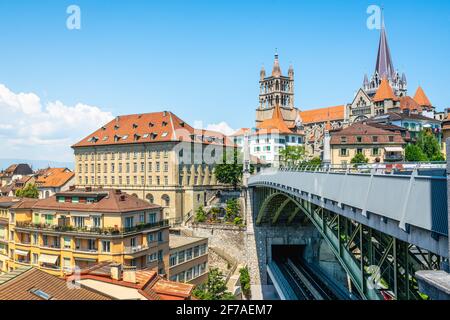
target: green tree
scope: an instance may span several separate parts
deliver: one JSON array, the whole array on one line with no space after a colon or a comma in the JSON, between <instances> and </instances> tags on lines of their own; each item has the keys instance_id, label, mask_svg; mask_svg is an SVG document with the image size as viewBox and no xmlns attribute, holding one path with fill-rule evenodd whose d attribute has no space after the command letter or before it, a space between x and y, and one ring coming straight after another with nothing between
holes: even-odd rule
<instances>
[{"instance_id":1,"label":"green tree","mask_svg":"<svg viewBox=\"0 0 450 320\"><path fill-rule=\"evenodd\" d=\"M16 195L17 197L26 198L39 198L39 192L36 185L34 184L28 184L23 188L16 190L15 196Z\"/></svg>"},{"instance_id":2,"label":"green tree","mask_svg":"<svg viewBox=\"0 0 450 320\"><path fill-rule=\"evenodd\" d=\"M224 275L217 268L213 268L209 270L208 278L206 283L201 284L194 289L193 293L196 298L203 300L234 300L235 298L233 294L227 290L227 288Z\"/></svg>"},{"instance_id":3,"label":"green tree","mask_svg":"<svg viewBox=\"0 0 450 320\"><path fill-rule=\"evenodd\" d=\"M225 219L228 221L233 221L236 217L240 216L241 209L240 206L238 199L229 199L226 203L225 215Z\"/></svg>"},{"instance_id":4,"label":"green tree","mask_svg":"<svg viewBox=\"0 0 450 320\"><path fill-rule=\"evenodd\" d=\"M368 163L369 160L361 153L357 153L351 160L351 164L361 164Z\"/></svg>"},{"instance_id":5,"label":"green tree","mask_svg":"<svg viewBox=\"0 0 450 320\"><path fill-rule=\"evenodd\" d=\"M239 281L240 279L241 288L244 295L248 298L249 298L251 294L250 277L249 271L247 266L243 268L242 267L239 271L240 275Z\"/></svg>"},{"instance_id":6,"label":"green tree","mask_svg":"<svg viewBox=\"0 0 450 320\"><path fill-rule=\"evenodd\" d=\"M427 161L427 157L419 146L413 144L409 144L405 149L405 160L409 162L418 162Z\"/></svg>"},{"instance_id":7,"label":"green tree","mask_svg":"<svg viewBox=\"0 0 450 320\"><path fill-rule=\"evenodd\" d=\"M441 161L445 160L443 155L442 155L440 146L438 141L434 134L429 130L423 130L419 135L416 144L422 151L425 155L428 161ZM420 161L426 161L425 159Z\"/></svg>"},{"instance_id":8,"label":"green tree","mask_svg":"<svg viewBox=\"0 0 450 320\"><path fill-rule=\"evenodd\" d=\"M280 157L281 162L285 165L296 165L304 159L305 155L305 148L302 146L287 146L285 147L279 151Z\"/></svg>"},{"instance_id":9,"label":"green tree","mask_svg":"<svg viewBox=\"0 0 450 320\"><path fill-rule=\"evenodd\" d=\"M239 161L238 151L235 149L232 157L228 156L225 151L223 158L223 163L216 165L215 170L215 175L217 179L220 183L233 185L234 189L237 189L237 186L242 182L243 168L242 161Z\"/></svg>"},{"instance_id":10,"label":"green tree","mask_svg":"<svg viewBox=\"0 0 450 320\"><path fill-rule=\"evenodd\" d=\"M200 206L196 211L196 215L195 219L196 221L201 223L206 221L207 215L203 207L204 206Z\"/></svg>"}]
</instances>

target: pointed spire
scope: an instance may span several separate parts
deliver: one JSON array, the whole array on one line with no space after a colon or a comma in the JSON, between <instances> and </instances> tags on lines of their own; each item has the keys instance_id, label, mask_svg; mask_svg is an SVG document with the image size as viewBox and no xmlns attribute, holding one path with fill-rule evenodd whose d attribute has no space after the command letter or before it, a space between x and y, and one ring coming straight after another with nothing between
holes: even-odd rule
<instances>
[{"instance_id":1,"label":"pointed spire","mask_svg":"<svg viewBox=\"0 0 450 320\"><path fill-rule=\"evenodd\" d=\"M430 101L424 91L421 86L419 86L415 94L414 99L420 106L432 107L432 105Z\"/></svg>"},{"instance_id":2,"label":"pointed spire","mask_svg":"<svg viewBox=\"0 0 450 320\"><path fill-rule=\"evenodd\" d=\"M363 87L365 88L369 86L369 82L367 74L364 75Z\"/></svg>"},{"instance_id":3,"label":"pointed spire","mask_svg":"<svg viewBox=\"0 0 450 320\"><path fill-rule=\"evenodd\" d=\"M395 72L388 43L385 27L384 19L384 15L382 11L382 21L380 38L377 58L376 67L376 71L381 78L386 77L390 80L394 78Z\"/></svg>"},{"instance_id":4,"label":"pointed spire","mask_svg":"<svg viewBox=\"0 0 450 320\"><path fill-rule=\"evenodd\" d=\"M402 73L402 80L403 84L407 85L405 84L407 84L407 80L406 75L405 73Z\"/></svg>"},{"instance_id":5,"label":"pointed spire","mask_svg":"<svg viewBox=\"0 0 450 320\"><path fill-rule=\"evenodd\" d=\"M265 68L263 63L260 73L260 80L264 80L265 76L266 78L266 73Z\"/></svg>"},{"instance_id":6,"label":"pointed spire","mask_svg":"<svg viewBox=\"0 0 450 320\"><path fill-rule=\"evenodd\" d=\"M281 74L281 69L279 63L278 52L276 48L274 62L272 73L272 76L275 77L280 77L282 73Z\"/></svg>"}]
</instances>

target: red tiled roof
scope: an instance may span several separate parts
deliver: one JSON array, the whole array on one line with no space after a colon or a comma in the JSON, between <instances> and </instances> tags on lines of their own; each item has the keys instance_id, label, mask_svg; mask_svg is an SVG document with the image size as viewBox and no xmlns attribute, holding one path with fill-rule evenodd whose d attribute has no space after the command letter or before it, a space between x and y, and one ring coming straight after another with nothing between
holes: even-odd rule
<instances>
[{"instance_id":1,"label":"red tiled roof","mask_svg":"<svg viewBox=\"0 0 450 320\"><path fill-rule=\"evenodd\" d=\"M66 168L49 168L41 175L40 175L36 181L36 184L40 187L59 187L64 186L68 181L74 177L74 173Z\"/></svg>"},{"instance_id":2,"label":"red tiled roof","mask_svg":"<svg viewBox=\"0 0 450 320\"><path fill-rule=\"evenodd\" d=\"M386 130L361 122L357 122L347 128L336 131L331 131L331 145L342 145L365 144L376 144L374 145L383 144L406 144L399 132L394 132ZM372 136L376 136L378 137L377 141L373 141ZM389 141L389 136L393 136L394 138L392 142ZM342 142L341 137L346 137L346 142ZM361 142L357 142L357 137L361 137Z\"/></svg>"},{"instance_id":3,"label":"red tiled roof","mask_svg":"<svg viewBox=\"0 0 450 320\"><path fill-rule=\"evenodd\" d=\"M250 128L241 128L231 135L232 137L237 136L242 136L247 133L251 131Z\"/></svg>"},{"instance_id":4,"label":"red tiled roof","mask_svg":"<svg viewBox=\"0 0 450 320\"><path fill-rule=\"evenodd\" d=\"M430 101L423 90L421 86L419 86L415 94L414 99L420 106L432 107L432 105Z\"/></svg>"},{"instance_id":5,"label":"red tiled roof","mask_svg":"<svg viewBox=\"0 0 450 320\"><path fill-rule=\"evenodd\" d=\"M0 284L0 300L47 300L32 292L34 290L39 290L49 296L49 300L113 300L108 296L82 286L81 288L73 289L68 287L65 280L35 268L30 268L17 272L8 280Z\"/></svg>"},{"instance_id":6,"label":"red tiled roof","mask_svg":"<svg viewBox=\"0 0 450 320\"><path fill-rule=\"evenodd\" d=\"M112 262L104 262L88 269L82 270L80 276L81 279L90 279L136 289L149 300L185 300L191 298L194 285L191 284L175 282L167 280L158 275L157 272L150 270L136 270L136 283L127 282L122 280L115 280L111 278L111 268Z\"/></svg>"},{"instance_id":7,"label":"red tiled roof","mask_svg":"<svg viewBox=\"0 0 450 320\"><path fill-rule=\"evenodd\" d=\"M280 107L277 105L274 109L271 119L268 119L259 124L256 128L269 131L276 131L279 133L293 133L288 127L284 121L282 115Z\"/></svg>"},{"instance_id":8,"label":"red tiled roof","mask_svg":"<svg viewBox=\"0 0 450 320\"><path fill-rule=\"evenodd\" d=\"M109 212L118 213L142 210L146 210L160 208L160 206L153 204L126 193L119 193L115 190L107 189L94 189L88 193L84 190L78 190L63 192L48 198L39 200L32 206L32 209L66 211L97 212ZM80 203L58 202L56 199L57 195L65 196L76 195L83 197L92 197L97 194L101 194L105 193L98 202L90 203Z\"/></svg>"},{"instance_id":9,"label":"red tiled roof","mask_svg":"<svg viewBox=\"0 0 450 320\"><path fill-rule=\"evenodd\" d=\"M414 99L409 96L404 96L400 98L400 108L402 111L406 109L413 111L422 112L422 108Z\"/></svg>"},{"instance_id":10,"label":"red tiled roof","mask_svg":"<svg viewBox=\"0 0 450 320\"><path fill-rule=\"evenodd\" d=\"M184 141L208 144L217 144L222 145L225 140L225 145L233 145L226 136L218 132L195 129L171 112L164 111L159 112L118 116L118 117L91 134L79 142L72 146L73 148L91 146L111 145L118 144L134 144L156 142ZM207 135L203 139L199 139L197 135ZM209 138L216 138L216 140L208 139Z\"/></svg>"},{"instance_id":11,"label":"red tiled roof","mask_svg":"<svg viewBox=\"0 0 450 320\"><path fill-rule=\"evenodd\" d=\"M329 121L344 121L345 105L340 105L338 106L328 107L324 108L309 110L304 111L300 112L300 116L304 124L317 123L321 123Z\"/></svg>"}]
</instances>

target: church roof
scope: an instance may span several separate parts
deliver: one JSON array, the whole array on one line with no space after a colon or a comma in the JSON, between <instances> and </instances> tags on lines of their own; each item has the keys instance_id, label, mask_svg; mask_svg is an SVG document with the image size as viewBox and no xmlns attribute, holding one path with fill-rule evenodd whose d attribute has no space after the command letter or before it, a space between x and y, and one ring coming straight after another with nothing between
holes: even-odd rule
<instances>
[{"instance_id":1,"label":"church roof","mask_svg":"<svg viewBox=\"0 0 450 320\"><path fill-rule=\"evenodd\" d=\"M381 78L385 77L389 79L393 79L395 75L395 71L392 60L387 38L384 22L383 19L382 23L379 46L378 50L376 66L376 71Z\"/></svg>"},{"instance_id":2,"label":"church roof","mask_svg":"<svg viewBox=\"0 0 450 320\"><path fill-rule=\"evenodd\" d=\"M414 99L420 106L423 106L432 107L432 105L430 101L423 90L421 86L419 86L415 94Z\"/></svg>"},{"instance_id":3,"label":"church roof","mask_svg":"<svg viewBox=\"0 0 450 320\"><path fill-rule=\"evenodd\" d=\"M300 112L300 116L304 124L315 123L321 123L329 121L340 121L344 120L345 105L340 105L336 106L304 111Z\"/></svg>"},{"instance_id":4,"label":"church roof","mask_svg":"<svg viewBox=\"0 0 450 320\"><path fill-rule=\"evenodd\" d=\"M277 105L274 109L271 119L268 119L259 124L257 128L267 130L267 131L276 130L280 133L292 133L292 132L288 127L284 121L282 115L280 107Z\"/></svg>"},{"instance_id":5,"label":"church roof","mask_svg":"<svg viewBox=\"0 0 450 320\"><path fill-rule=\"evenodd\" d=\"M392 88L387 78L385 76L382 80L380 85L373 99L374 102L379 102L387 100L397 100L397 98L394 93Z\"/></svg>"}]
</instances>

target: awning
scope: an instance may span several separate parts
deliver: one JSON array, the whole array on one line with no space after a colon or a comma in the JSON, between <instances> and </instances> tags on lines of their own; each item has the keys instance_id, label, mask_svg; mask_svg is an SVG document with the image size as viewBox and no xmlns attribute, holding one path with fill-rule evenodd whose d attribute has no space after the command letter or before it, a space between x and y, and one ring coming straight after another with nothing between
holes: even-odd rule
<instances>
[{"instance_id":1,"label":"awning","mask_svg":"<svg viewBox=\"0 0 450 320\"><path fill-rule=\"evenodd\" d=\"M403 148L401 147L386 147L384 148L386 152L403 152Z\"/></svg>"},{"instance_id":2,"label":"awning","mask_svg":"<svg viewBox=\"0 0 450 320\"><path fill-rule=\"evenodd\" d=\"M29 253L29 251L17 250L15 250L15 253L20 256L27 256Z\"/></svg>"},{"instance_id":3,"label":"awning","mask_svg":"<svg viewBox=\"0 0 450 320\"><path fill-rule=\"evenodd\" d=\"M79 261L93 262L97 262L97 259L84 258L78 257L74 257L74 260Z\"/></svg>"},{"instance_id":4,"label":"awning","mask_svg":"<svg viewBox=\"0 0 450 320\"><path fill-rule=\"evenodd\" d=\"M54 264L56 264L57 260L58 260L59 256L43 254L42 253L39 257L39 263Z\"/></svg>"}]
</instances>

